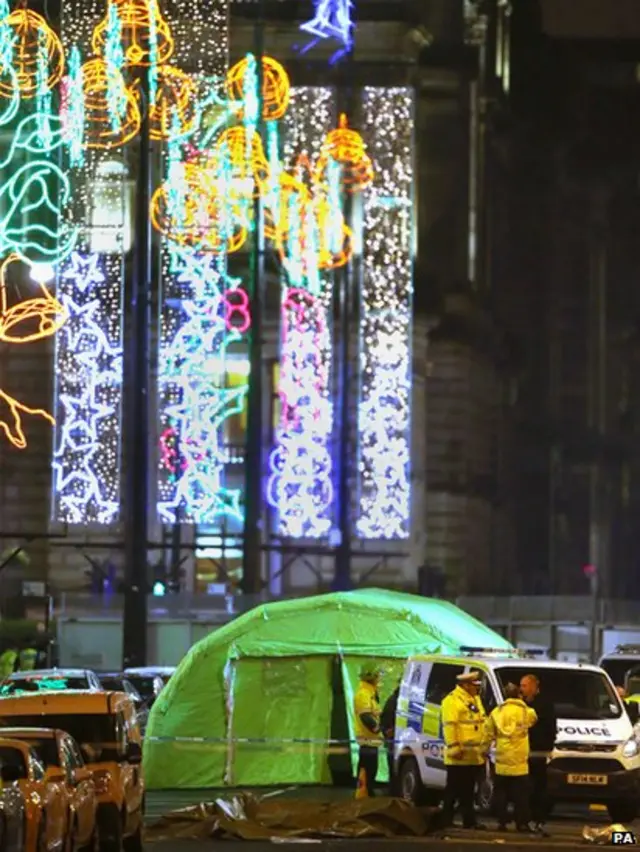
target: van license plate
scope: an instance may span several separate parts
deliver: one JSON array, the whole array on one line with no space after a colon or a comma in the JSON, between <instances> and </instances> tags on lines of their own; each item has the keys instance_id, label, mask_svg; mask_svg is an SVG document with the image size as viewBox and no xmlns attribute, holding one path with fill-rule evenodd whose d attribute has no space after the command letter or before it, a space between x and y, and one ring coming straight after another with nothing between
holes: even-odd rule
<instances>
[{"instance_id":1,"label":"van license plate","mask_svg":"<svg viewBox=\"0 0 640 852\"><path fill-rule=\"evenodd\" d=\"M582 785L595 785L602 786L607 785L608 779L606 775L584 774L569 774L567 780L569 784Z\"/></svg>"}]
</instances>

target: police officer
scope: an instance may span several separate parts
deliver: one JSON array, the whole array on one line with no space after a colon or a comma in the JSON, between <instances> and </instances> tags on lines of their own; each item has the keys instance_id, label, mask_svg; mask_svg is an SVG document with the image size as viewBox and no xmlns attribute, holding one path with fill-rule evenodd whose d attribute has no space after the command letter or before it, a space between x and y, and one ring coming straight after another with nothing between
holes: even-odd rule
<instances>
[{"instance_id":1,"label":"police officer","mask_svg":"<svg viewBox=\"0 0 640 852\"><path fill-rule=\"evenodd\" d=\"M20 652L18 660L18 671L31 671L35 670L38 658L38 651L34 648L28 645L27 644Z\"/></svg>"},{"instance_id":2,"label":"police officer","mask_svg":"<svg viewBox=\"0 0 640 852\"><path fill-rule=\"evenodd\" d=\"M537 830L543 836L548 836L544 827L550 810L547 789L547 759L555 744L557 733L557 719L554 704L541 693L539 679L532 673L522 677L520 683L520 691L525 702L535 711L538 720L530 733L530 744L529 769L531 796L531 814Z\"/></svg>"},{"instance_id":3,"label":"police officer","mask_svg":"<svg viewBox=\"0 0 640 852\"><path fill-rule=\"evenodd\" d=\"M380 724L380 701L378 692L381 678L381 672L378 666L372 665L364 665L360 672L360 682L354 698L354 725L355 733L359 746L359 757L357 777L359 783L363 770L365 775L367 795L373 796L375 779L378 771L379 753L379 748L382 743L382 736Z\"/></svg>"},{"instance_id":4,"label":"police officer","mask_svg":"<svg viewBox=\"0 0 640 852\"><path fill-rule=\"evenodd\" d=\"M442 813L442 820L445 826L452 826L456 802L458 802L462 815L464 828L471 829L486 828L477 822L474 807L475 786L480 774L480 768L484 765L487 751L486 716L479 693L482 682L480 674L474 671L456 676L457 686L442 701L442 720L445 745L444 758L446 770L446 783Z\"/></svg>"},{"instance_id":5,"label":"police officer","mask_svg":"<svg viewBox=\"0 0 640 852\"><path fill-rule=\"evenodd\" d=\"M389 790L391 796L395 790L394 767L395 735L396 716L400 690L400 682L395 689L386 702L382 711L381 718L381 730L384 738L387 755L389 782Z\"/></svg>"},{"instance_id":6,"label":"police officer","mask_svg":"<svg viewBox=\"0 0 640 852\"><path fill-rule=\"evenodd\" d=\"M0 677L5 678L14 673L18 659L18 650L13 646L8 647L0 657Z\"/></svg>"},{"instance_id":7,"label":"police officer","mask_svg":"<svg viewBox=\"0 0 640 852\"><path fill-rule=\"evenodd\" d=\"M498 829L502 831L506 830L508 820L507 811L509 802L513 802L516 827L519 832L533 833L534 829L529 824L530 819L529 804L529 730L537 721L537 716L534 710L525 704L521 697L519 687L514 684L507 684L504 690L505 702L492 711L487 724L488 740L496 742L495 763L495 794L494 803L499 822Z\"/></svg>"}]
</instances>

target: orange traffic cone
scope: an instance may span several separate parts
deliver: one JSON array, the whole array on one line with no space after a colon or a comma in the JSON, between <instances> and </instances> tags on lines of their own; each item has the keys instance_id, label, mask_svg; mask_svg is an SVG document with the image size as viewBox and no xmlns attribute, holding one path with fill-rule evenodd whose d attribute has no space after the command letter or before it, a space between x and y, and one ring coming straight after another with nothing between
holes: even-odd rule
<instances>
[{"instance_id":1,"label":"orange traffic cone","mask_svg":"<svg viewBox=\"0 0 640 852\"><path fill-rule=\"evenodd\" d=\"M358 775L357 786L355 796L356 800L366 798L368 797L367 780L367 774L365 769L362 767Z\"/></svg>"}]
</instances>

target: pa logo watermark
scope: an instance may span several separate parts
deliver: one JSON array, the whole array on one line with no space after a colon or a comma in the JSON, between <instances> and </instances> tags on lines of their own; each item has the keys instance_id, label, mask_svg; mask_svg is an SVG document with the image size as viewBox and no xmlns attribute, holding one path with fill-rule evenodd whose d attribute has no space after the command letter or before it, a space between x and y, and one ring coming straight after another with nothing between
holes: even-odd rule
<instances>
[{"instance_id":1,"label":"pa logo watermark","mask_svg":"<svg viewBox=\"0 0 640 852\"><path fill-rule=\"evenodd\" d=\"M613 831L611 835L611 841L613 845L636 845L637 841L635 833L631 831L625 830L623 831Z\"/></svg>"}]
</instances>

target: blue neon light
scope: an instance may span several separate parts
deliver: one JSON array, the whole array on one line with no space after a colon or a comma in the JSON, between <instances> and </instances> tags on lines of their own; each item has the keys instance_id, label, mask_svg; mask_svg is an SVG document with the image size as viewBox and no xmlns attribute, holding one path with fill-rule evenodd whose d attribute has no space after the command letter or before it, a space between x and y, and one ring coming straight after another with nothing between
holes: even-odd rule
<instances>
[{"instance_id":1,"label":"blue neon light","mask_svg":"<svg viewBox=\"0 0 640 852\"><path fill-rule=\"evenodd\" d=\"M331 39L339 41L343 46L332 56L330 63L334 63L351 50L353 43L353 35L354 25L352 17L353 5L352 0L314 0L315 13L313 18L300 26L301 30L313 36L314 40L301 51L306 52L316 45L320 40Z\"/></svg>"}]
</instances>

